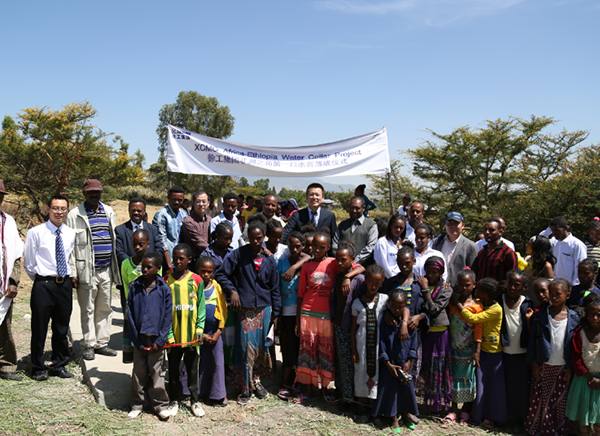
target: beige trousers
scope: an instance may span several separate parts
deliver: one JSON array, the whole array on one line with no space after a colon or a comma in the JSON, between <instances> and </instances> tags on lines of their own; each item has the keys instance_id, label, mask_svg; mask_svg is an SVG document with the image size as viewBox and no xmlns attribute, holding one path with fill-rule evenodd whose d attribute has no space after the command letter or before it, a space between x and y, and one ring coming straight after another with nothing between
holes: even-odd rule
<instances>
[{"instance_id":1,"label":"beige trousers","mask_svg":"<svg viewBox=\"0 0 600 436\"><path fill-rule=\"evenodd\" d=\"M110 266L94 270L91 283L79 283L77 290L78 301L81 309L81 324L83 336L83 343L84 347L92 347L99 348L108 345L110 334L112 319L111 297L112 287L112 276Z\"/></svg>"}]
</instances>

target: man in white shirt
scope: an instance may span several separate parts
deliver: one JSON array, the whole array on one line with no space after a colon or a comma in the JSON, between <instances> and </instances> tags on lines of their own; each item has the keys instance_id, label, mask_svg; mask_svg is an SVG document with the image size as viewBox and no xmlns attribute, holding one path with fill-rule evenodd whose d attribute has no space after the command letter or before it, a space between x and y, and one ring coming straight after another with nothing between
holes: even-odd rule
<instances>
[{"instance_id":1,"label":"man in white shirt","mask_svg":"<svg viewBox=\"0 0 600 436\"><path fill-rule=\"evenodd\" d=\"M212 234L218 224L224 221L229 223L233 230L233 236L231 244L232 249L236 249L244 245L244 241L242 235L238 219L234 214L235 214L238 204L238 197L233 193L227 193L223 198L223 212L219 215L211 219L210 224L210 233Z\"/></svg>"},{"instance_id":2,"label":"man in white shirt","mask_svg":"<svg viewBox=\"0 0 600 436\"><path fill-rule=\"evenodd\" d=\"M15 221L11 216L0 210L0 233L2 244L4 249L0 249L0 379L18 381L22 380L22 375L16 374L17 364L17 358L16 345L11 330L12 320L13 299L17 297L21 270L21 258L23 254L23 243L20 237ZM2 204L6 193L3 180L0 180L0 207Z\"/></svg>"},{"instance_id":3,"label":"man in white shirt","mask_svg":"<svg viewBox=\"0 0 600 436\"><path fill-rule=\"evenodd\" d=\"M406 224L406 229L405 240L409 240L415 244L415 238L414 229L423 222L424 216L425 218L424 205L419 202L415 202L411 204L409 209L408 220Z\"/></svg>"},{"instance_id":4,"label":"man in white shirt","mask_svg":"<svg viewBox=\"0 0 600 436\"><path fill-rule=\"evenodd\" d=\"M515 248L514 243L508 240L501 236L500 241L501 242L502 242L516 252ZM502 232L505 232L506 227L506 223L504 219L500 217L496 216L497 217L492 217L497 220L501 223L501 228L500 228ZM486 242L485 238L476 242L477 247L479 252L486 244L487 246L487 240Z\"/></svg>"},{"instance_id":5,"label":"man in white shirt","mask_svg":"<svg viewBox=\"0 0 600 436\"><path fill-rule=\"evenodd\" d=\"M460 271L466 267L471 268L477 257L479 251L475 243L464 236L462 233L465 227L464 217L458 212L450 212L446 218L446 233L439 236L433 243L432 248L441 251L444 257L448 274L448 280L454 288L457 284L457 276Z\"/></svg>"},{"instance_id":6,"label":"man in white shirt","mask_svg":"<svg viewBox=\"0 0 600 436\"><path fill-rule=\"evenodd\" d=\"M553 252L557 261L554 267L554 278L563 278L570 281L573 286L579 284L578 271L579 262L587 258L587 249L584 243L568 232L568 224L565 218L559 216L552 219L550 223L550 228L555 239L553 241Z\"/></svg>"},{"instance_id":7,"label":"man in white shirt","mask_svg":"<svg viewBox=\"0 0 600 436\"><path fill-rule=\"evenodd\" d=\"M32 379L39 381L47 380L49 375L64 378L70 378L74 376L64 369L69 360L69 355L67 335L73 304L71 275L75 266L71 256L75 245L76 232L62 223L68 212L69 203L67 198L61 195L56 195L49 200L48 205L49 220L45 223L37 226L28 231L24 249L25 269L28 275L34 282L32 289L30 303L32 312L31 323L32 336L31 345ZM45 340L50 319L52 320L52 363L50 367L46 367L43 356Z\"/></svg>"},{"instance_id":8,"label":"man in white shirt","mask_svg":"<svg viewBox=\"0 0 600 436\"><path fill-rule=\"evenodd\" d=\"M411 200L411 196L407 193L403 198L402 203L404 204L398 208L397 212L402 215L405 216L409 216L409 212Z\"/></svg>"}]
</instances>

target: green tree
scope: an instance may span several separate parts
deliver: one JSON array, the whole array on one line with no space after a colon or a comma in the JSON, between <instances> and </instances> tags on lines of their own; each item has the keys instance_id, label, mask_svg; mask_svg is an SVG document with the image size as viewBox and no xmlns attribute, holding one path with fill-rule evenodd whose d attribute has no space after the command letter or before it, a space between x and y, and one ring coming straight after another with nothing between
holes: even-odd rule
<instances>
[{"instance_id":1,"label":"green tree","mask_svg":"<svg viewBox=\"0 0 600 436\"><path fill-rule=\"evenodd\" d=\"M416 199L418 198L419 187L408 177L401 173L403 166L400 159L391 159L390 163L394 204L394 213L402 203L402 199L405 194L409 194ZM369 181L369 196L378 206L378 210L391 212L390 197L390 189L389 185L388 174L368 174L366 176Z\"/></svg>"},{"instance_id":2,"label":"green tree","mask_svg":"<svg viewBox=\"0 0 600 436\"><path fill-rule=\"evenodd\" d=\"M107 139L110 135L101 131L91 124L91 120L98 115L89 102L67 104L62 110L51 111L46 107L25 109L18 116L18 123L8 116L4 118L0 140L0 175L11 188L12 192L22 197L23 205L40 221L47 219L43 206L53 194L80 194L83 183L88 178L100 179L104 184L115 187L143 183L146 175L142 167L136 165L136 161L144 157L139 152L136 158L128 156L128 145L119 137L115 137L112 145L107 144Z\"/></svg>"},{"instance_id":3,"label":"green tree","mask_svg":"<svg viewBox=\"0 0 600 436\"><path fill-rule=\"evenodd\" d=\"M254 181L253 185L264 195L268 193L269 191L269 187L270 181L267 177L266 179L259 179L255 181Z\"/></svg>"},{"instance_id":4,"label":"green tree","mask_svg":"<svg viewBox=\"0 0 600 436\"><path fill-rule=\"evenodd\" d=\"M547 129L556 123L553 118L532 116L527 120L512 117L507 120L487 121L482 128L461 127L448 134L440 134L429 130L434 139L426 140L418 149L408 151L415 163L413 173L426 183L419 192L431 211L428 216L438 215L438 228L443 228L443 218L449 211L458 210L464 215L471 235L480 230L484 221L491 216L498 215L503 216L507 222L507 237L514 237L521 244L526 236L517 232L517 223L522 231L531 231L531 225L523 225L523 217L529 217L529 222L540 222L530 212L532 206L521 203L520 199L537 197L554 180L566 171L564 164L573 155L577 146L588 137L587 131L562 132L558 134L547 133Z\"/></svg>"},{"instance_id":5,"label":"green tree","mask_svg":"<svg viewBox=\"0 0 600 436\"><path fill-rule=\"evenodd\" d=\"M160 189L168 189L169 177L166 168L166 160L165 155L168 143L168 133L167 128L169 124L207 136L222 139L228 138L233 132L235 118L231 115L228 106L221 106L215 97L207 97L195 91L180 91L175 103L163 105L159 112L159 124L156 130L158 137L160 155L158 161L150 166L150 182L153 187ZM171 184L181 186L190 192L201 189L218 196L222 195L227 188L233 185L233 179L228 176L203 176L172 173L170 176Z\"/></svg>"}]
</instances>

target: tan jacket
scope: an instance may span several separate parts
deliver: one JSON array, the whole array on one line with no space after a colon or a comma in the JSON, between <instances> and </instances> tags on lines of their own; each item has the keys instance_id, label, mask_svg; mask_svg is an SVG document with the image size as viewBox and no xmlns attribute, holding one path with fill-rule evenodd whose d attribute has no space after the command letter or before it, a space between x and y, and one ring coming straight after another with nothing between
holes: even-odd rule
<instances>
[{"instance_id":1,"label":"tan jacket","mask_svg":"<svg viewBox=\"0 0 600 436\"><path fill-rule=\"evenodd\" d=\"M68 214L66 224L76 231L76 239L73 254L70 258L70 264L72 272L72 276L78 278L80 282L88 284L92 282L95 260L92 239L91 230L85 209L83 203L77 207L72 209ZM110 230L113 247L111 262L111 269L113 281L116 285L121 285L119 266L116 255L116 247L115 226L116 216L112 208L102 202L106 214L110 224Z\"/></svg>"}]
</instances>

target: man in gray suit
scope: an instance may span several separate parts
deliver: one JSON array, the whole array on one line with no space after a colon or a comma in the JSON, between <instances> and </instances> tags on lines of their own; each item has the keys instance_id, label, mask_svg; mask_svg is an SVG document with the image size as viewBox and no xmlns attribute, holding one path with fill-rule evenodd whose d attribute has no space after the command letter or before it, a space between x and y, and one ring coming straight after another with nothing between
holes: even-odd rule
<instances>
[{"instance_id":1,"label":"man in gray suit","mask_svg":"<svg viewBox=\"0 0 600 436\"><path fill-rule=\"evenodd\" d=\"M354 245L356 252L355 262L364 266L373 263L373 250L378 238L377 225L373 220L364 216L365 207L365 203L362 197L355 196L351 198L348 211L351 218L342 221L337 228L332 240L332 251L334 255L337 251L338 245L341 240L350 240Z\"/></svg>"},{"instance_id":2,"label":"man in gray suit","mask_svg":"<svg viewBox=\"0 0 600 436\"><path fill-rule=\"evenodd\" d=\"M441 251L444 257L448 273L448 279L454 289L457 285L457 275L463 268L467 266L471 268L477 258L478 250L475 243L462 235L465 225L463 216L458 212L450 212L446 218L446 233L439 236L433 243L432 248L436 250Z\"/></svg>"}]
</instances>

